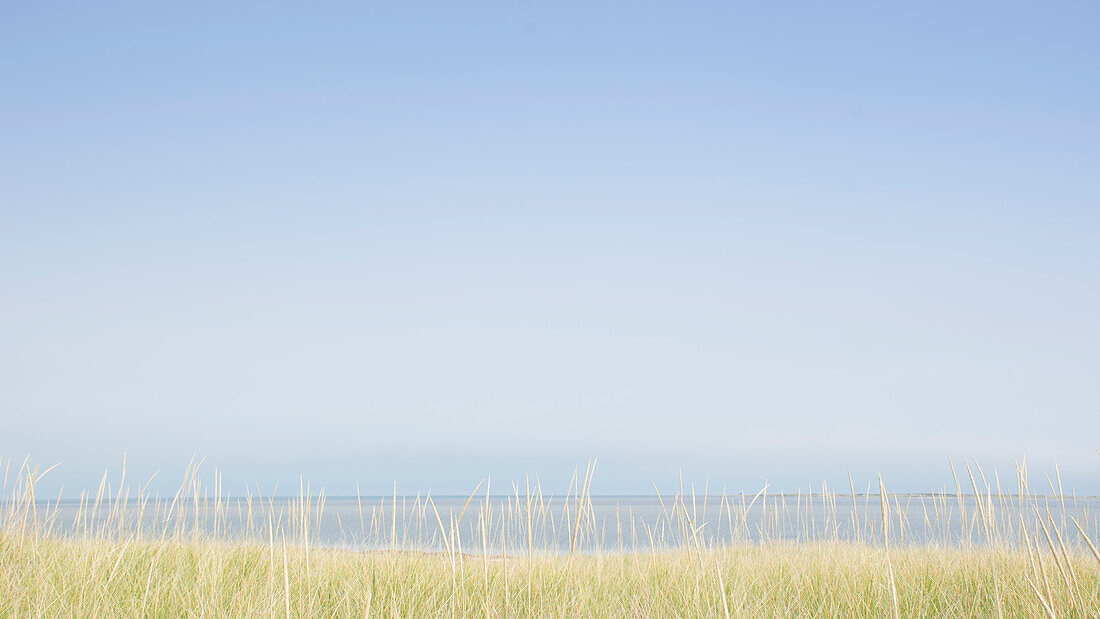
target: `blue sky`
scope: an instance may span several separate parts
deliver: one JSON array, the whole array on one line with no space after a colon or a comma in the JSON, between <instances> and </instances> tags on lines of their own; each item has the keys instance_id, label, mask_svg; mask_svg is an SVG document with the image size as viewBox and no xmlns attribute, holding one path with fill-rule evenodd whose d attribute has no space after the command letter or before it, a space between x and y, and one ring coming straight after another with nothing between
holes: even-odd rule
<instances>
[{"instance_id":1,"label":"blue sky","mask_svg":"<svg viewBox=\"0 0 1100 619\"><path fill-rule=\"evenodd\" d=\"M63 466L51 476L72 486L88 485L124 454L139 473L159 469L169 487L194 453L224 470L230 482L288 483L302 474L338 493L354 486L463 491L487 473L562 479L591 455L601 458L596 490L637 493L686 473L741 489L768 479L782 486L882 471L898 487L921 489L943 482L947 457L973 457L1010 475L1012 458L1058 463L1079 487L1100 491L1100 322L1100 7L1094 4L631 4L507 3L289 4L5 3L0 9L0 300L0 455Z\"/></svg>"}]
</instances>

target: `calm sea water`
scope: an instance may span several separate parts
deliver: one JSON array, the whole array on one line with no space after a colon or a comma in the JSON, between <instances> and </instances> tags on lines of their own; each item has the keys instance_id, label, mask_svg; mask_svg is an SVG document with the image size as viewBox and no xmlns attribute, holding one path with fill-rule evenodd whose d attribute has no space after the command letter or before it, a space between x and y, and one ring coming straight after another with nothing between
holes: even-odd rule
<instances>
[{"instance_id":1,"label":"calm sea water","mask_svg":"<svg viewBox=\"0 0 1100 619\"><path fill-rule=\"evenodd\" d=\"M76 501L35 504L39 529L57 535L202 535L228 541L250 540L265 543L286 538L288 543L367 550L390 549L505 553L619 552L773 541L857 541L881 543L883 536L883 506L878 495L734 495L718 497L597 496L581 502L561 496L464 496L330 497L253 499L239 498L103 502L97 507ZM1100 497L1013 496L961 497L951 494L889 494L885 526L892 544L937 544L951 546L1018 543L1024 529L1033 540L1047 534L1073 547L1084 543L1074 518L1095 543L1100 539Z\"/></svg>"}]
</instances>

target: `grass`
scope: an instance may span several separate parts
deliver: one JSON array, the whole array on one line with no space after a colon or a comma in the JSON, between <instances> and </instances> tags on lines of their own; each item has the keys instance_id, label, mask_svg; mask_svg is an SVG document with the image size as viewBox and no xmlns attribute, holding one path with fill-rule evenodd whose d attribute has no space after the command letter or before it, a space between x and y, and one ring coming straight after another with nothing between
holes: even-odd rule
<instances>
[{"instance_id":1,"label":"grass","mask_svg":"<svg viewBox=\"0 0 1100 619\"><path fill-rule=\"evenodd\" d=\"M132 542L38 540L20 547L6 539L0 549L0 613L5 615L172 616L361 616L516 615L555 616L791 616L890 616L893 611L893 595L885 575L887 557L882 549L850 544L768 544L695 553L680 551L615 555L500 559L469 556L452 564L450 557L427 553L328 551L305 554L302 549L253 545L170 541ZM1046 561L1039 577L1042 602L1029 585L1036 577L1027 554L917 548L893 551L891 559L897 582L897 603L900 616L997 616L1031 616L1044 614L1044 603L1058 616L1096 617L1100 610L1100 571L1092 557L1074 556L1068 564L1074 575L1068 587L1051 558Z\"/></svg>"},{"instance_id":2,"label":"grass","mask_svg":"<svg viewBox=\"0 0 1100 619\"><path fill-rule=\"evenodd\" d=\"M1047 509L1066 500L1060 495L1028 498L1028 510L1006 510L991 488L972 480L971 513L961 521L974 523L979 543L902 544L907 525L897 497L884 491L863 498L879 502L882 519L859 535L822 534L800 542L769 540L769 536L710 544L698 533L707 527L687 492L662 500L669 523L677 523L678 541L627 552L578 549L591 533L590 470L571 487L572 501L561 501L555 508L568 528L568 548L535 550L535 530L528 526L511 536L492 535L509 521L535 523L547 508L539 492L527 491L493 517L488 501L477 510L478 498L467 501L459 514L440 515L430 498L422 502L438 530L420 545L440 551L330 549L312 546L308 535L324 502L305 493L287 514L276 514L274 504L256 498L260 536L243 536L232 542L203 529L167 526L146 533L131 526L137 514L121 489L112 494L107 484L80 506L86 513L63 528L56 519L56 507L33 498L37 474L22 468L0 518L0 616L520 616L1019 616L1100 617L1100 558L1087 535L1091 521ZM199 495L193 475L191 485L166 504L155 520L169 523L174 515L210 503ZM927 527L948 516L952 497L964 511L961 489L953 497L942 494ZM748 500L742 513L731 508L724 526L747 525ZM470 537L458 534L463 517L474 519ZM819 508L836 499L825 492L814 496ZM217 515L222 495L216 487L213 513Z\"/></svg>"}]
</instances>

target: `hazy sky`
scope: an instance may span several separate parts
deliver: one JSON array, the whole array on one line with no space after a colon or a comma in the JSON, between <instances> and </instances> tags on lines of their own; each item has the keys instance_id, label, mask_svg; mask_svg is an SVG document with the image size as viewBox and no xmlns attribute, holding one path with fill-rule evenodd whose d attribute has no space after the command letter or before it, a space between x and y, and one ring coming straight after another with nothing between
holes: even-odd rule
<instances>
[{"instance_id":1,"label":"hazy sky","mask_svg":"<svg viewBox=\"0 0 1100 619\"><path fill-rule=\"evenodd\" d=\"M365 490L468 490L484 475L535 473L559 481L590 456L601 457L598 492L644 491L684 473L747 490L766 478L783 485L883 472L897 488L942 484L948 458L974 457L1010 478L1012 458L1058 462L1076 487L1100 491L1100 90L1100 4L653 3L348 3L3 3L0 14L0 455L61 466L52 479L84 487L125 453L135 472L159 470L170 487L195 453L235 482L310 479L338 493L361 481Z\"/></svg>"}]
</instances>

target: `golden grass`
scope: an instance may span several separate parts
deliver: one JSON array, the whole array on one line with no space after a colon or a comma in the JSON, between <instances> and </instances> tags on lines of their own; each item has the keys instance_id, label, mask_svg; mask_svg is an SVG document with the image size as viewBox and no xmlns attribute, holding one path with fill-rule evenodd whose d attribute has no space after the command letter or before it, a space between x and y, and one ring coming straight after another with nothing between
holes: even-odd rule
<instances>
[{"instance_id":1,"label":"golden grass","mask_svg":"<svg viewBox=\"0 0 1100 619\"><path fill-rule=\"evenodd\" d=\"M484 506L472 494L459 514L441 515L429 498L421 507L437 528L431 537L439 551L327 549L310 545L309 530L323 502L304 491L287 518L274 514L273 502L256 498L256 529L267 534L228 541L209 531L167 527L153 533L129 526L142 499L127 501L121 483L113 496L107 483L87 502L86 513L62 530L44 502L33 500L37 475L24 466L0 516L0 616L403 616L752 616L856 616L1021 616L1100 617L1100 555L1076 516L1063 525L1045 506L1065 500L1059 494L1029 501L1029 513L1005 511L990 487L981 488L971 474L976 510L970 516L983 543L914 545L901 543L909 523L900 516L898 496L887 494L880 481L881 522L869 529L857 528L845 538L824 531L805 541L768 541L768 535L722 544L707 543L699 533L709 524L687 493L661 500L665 515L681 526L679 541L634 552L607 552L598 544L581 553L582 542L591 538L590 466L571 489L573 499L556 505L567 528L567 548L556 554L536 547L534 522L547 516L541 489L528 487L494 522L486 482ZM159 519L210 504L190 486L164 506ZM763 490L737 510L729 509L724 526L746 525L745 514L759 500L776 512ZM467 507L475 521L476 545L457 533ZM833 518L840 516L826 490L806 500L807 510L833 504ZM528 523L511 537L492 534L504 522ZM945 492L926 525L949 516ZM399 546L396 519L378 526L389 534L392 549ZM221 493L216 480L213 511L217 513ZM96 523L87 515L98 511L109 515ZM396 516L397 500L386 506ZM959 511L966 506L957 491ZM1026 473L1019 481L1026 491Z\"/></svg>"},{"instance_id":2,"label":"golden grass","mask_svg":"<svg viewBox=\"0 0 1100 619\"><path fill-rule=\"evenodd\" d=\"M1100 611L1100 572L1093 557L1071 556L1067 564L1046 560L1039 576L1042 598L1032 586L1036 572L1026 552L983 552L928 548L894 549L890 560L896 575L896 595L886 579L887 561L884 550L853 544L768 544L694 553L683 551L596 556L576 556L499 559L468 556L454 563L443 553L320 551L307 554L302 548L172 541L36 540L21 547L6 538L0 544L0 613L4 615L161 616L437 616L441 615L624 616L848 616L884 617L896 611L902 616L1036 616L1047 606L1058 617L1096 617ZM1075 574L1068 585L1061 577L1062 564Z\"/></svg>"}]
</instances>

